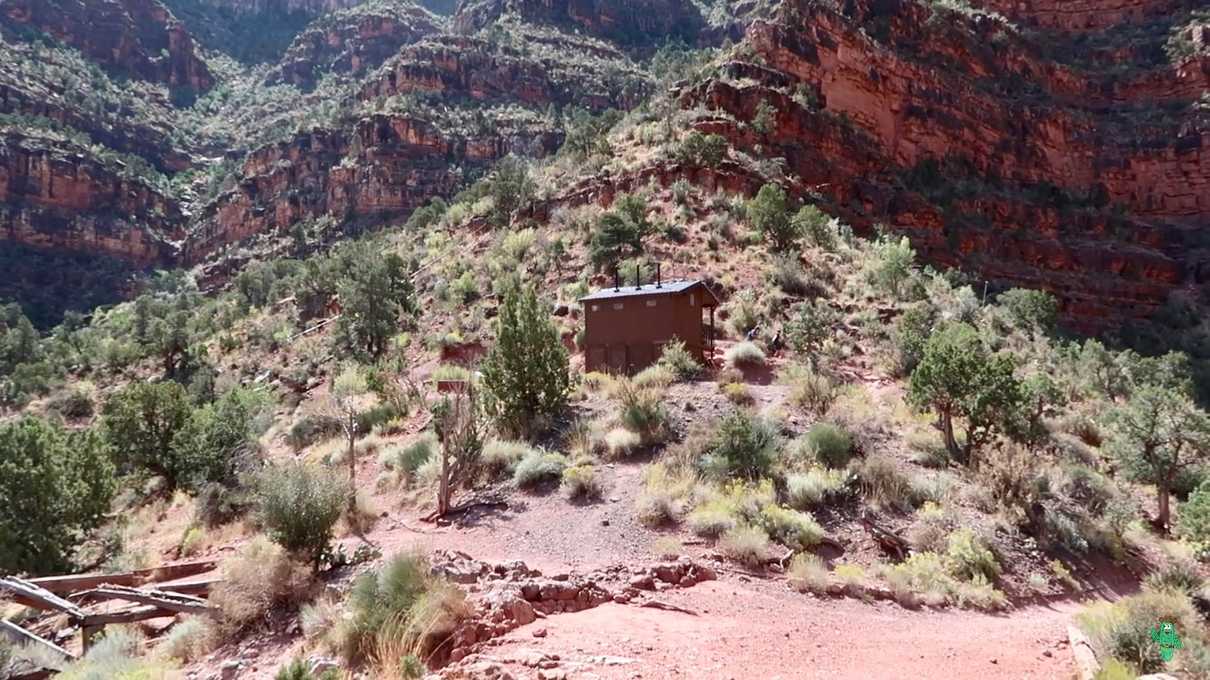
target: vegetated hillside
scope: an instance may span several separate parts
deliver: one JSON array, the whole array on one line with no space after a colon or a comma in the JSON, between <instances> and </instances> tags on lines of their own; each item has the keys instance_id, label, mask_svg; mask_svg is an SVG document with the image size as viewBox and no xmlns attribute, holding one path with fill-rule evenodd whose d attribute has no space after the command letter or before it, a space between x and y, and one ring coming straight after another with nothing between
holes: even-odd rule
<instances>
[{"instance_id":1,"label":"vegetated hillside","mask_svg":"<svg viewBox=\"0 0 1210 680\"><path fill-rule=\"evenodd\" d=\"M73 47L113 72L166 84L186 98L210 88L214 81L205 63L199 56L192 38L170 12L157 0L128 0L108 3L65 0L11 0L5 3L0 19L6 28L34 34L44 34Z\"/></svg>"},{"instance_id":2,"label":"vegetated hillside","mask_svg":"<svg viewBox=\"0 0 1210 680\"><path fill-rule=\"evenodd\" d=\"M1066 65L1045 54L1048 37L1028 35L1001 18L918 3L875 4L849 3L843 12L820 3L783 3L776 21L758 21L749 31L746 47L721 66L719 75L684 91L685 107L702 106L715 117L702 116L697 125L760 157L782 157L787 172L829 199L837 213L862 221L883 221L909 234L928 260L978 271L992 281L1053 290L1077 324L1092 329L1124 313L1139 317L1151 316L1176 288L1200 284L1204 250L1199 237L1208 219L1205 115L1200 106L1206 87L1205 55L1173 56L1173 61L1125 74L1113 64ZM1176 24L1191 16L1186 11L1169 19Z\"/></svg>"},{"instance_id":3,"label":"vegetated hillside","mask_svg":"<svg viewBox=\"0 0 1210 680\"><path fill-rule=\"evenodd\" d=\"M1188 366L1176 355L1148 359L1056 333L1057 302L1045 293L1014 289L987 301L959 273L922 269L907 241L891 235L871 241L767 184L748 199L731 190L750 168L732 159L718 171L670 170L576 206L504 212L499 207L569 201L598 176L631 175L660 164L651 154L686 147L675 99L662 99L536 164L509 162L447 205L437 201L408 223L303 259L253 263L220 295L200 296L187 276L164 277L135 301L69 324L41 342L14 309L5 313L7 395L29 417L0 427L0 442L28 441L29 456L93 456L91 486L81 487L66 467L43 492L87 488L91 503L121 508L118 521L88 514L6 516L24 534L50 521L94 536L80 545L70 532L7 551L6 571L64 570L75 560L106 561L113 568L184 557L220 556L227 583L211 594L215 618L181 623L147 654L124 642L115 661L135 669L210 669L231 661L253 677L269 677L292 660L334 654L338 665L389 676L384 645L400 644L415 668L443 669L447 677L486 677L483 663L517 671L525 661L487 651L520 635L535 646L533 608L555 619L600 606L640 607L650 590L678 586L681 606L717 610L710 578L744 588L737 567L769 578L769 597L805 617L822 605L799 594L896 600L903 607L1009 610L1000 644L1021 652L1004 660L1009 672L1059 672L1068 662L1012 635L1013 616L1032 617L1029 601L1097 586L1118 589L1151 572L1144 595L1089 610L1082 620L1102 654L1143 671L1160 663L1118 651L1137 639L1116 617L1179 616L1186 651L1180 667L1199 674L1205 629L1190 604L1201 597L1201 551L1207 416L1191 402ZM637 261L671 276L701 275L724 300L718 365L705 370L672 348L657 367L630 378L583 374L575 348L582 321L574 299ZM487 509L456 515L436 534L419 520L436 505L441 451L454 457L454 503L487 500ZM476 357L490 408L467 420L467 401L434 392L432 379L468 379L467 360ZM438 554L435 581L414 558L393 555L417 544L463 550L488 566ZM356 510L346 515L350 454L340 421L351 417ZM1147 421L1173 464L1142 457ZM438 614L375 589L426 591ZM950 647L927 640L912 644L912 659L938 660ZM670 670L660 658L636 649L636 663L655 676ZM405 616L424 636L371 623ZM573 657L550 664L602 670L604 662ZM150 493L114 495L113 477ZM508 560L518 559L565 580L550 581ZM100 651L68 672L85 673L101 663ZM323 550L340 515L339 550ZM144 438L152 412L165 438ZM752 626L785 626L753 610ZM510 530L475 531L483 521L504 523ZM470 594L444 579L482 585ZM314 600L310 583L332 586Z\"/></svg>"},{"instance_id":4,"label":"vegetated hillside","mask_svg":"<svg viewBox=\"0 0 1210 680\"><path fill-rule=\"evenodd\" d=\"M1210 674L1205 608L1210 418L1196 400L1205 393L1200 230L1205 226L1204 13L1180 4L1067 7L1013 5L1011 21L961 4L787 1L775 7L658 5L645 15L624 4L465 3L449 23L405 1L336 9L287 3L226 5L253 26L271 11L302 12L308 20L273 50L243 52L203 40L213 87L189 103L154 76L121 78L90 61L80 41L5 30L0 154L3 254L24 267L0 292L23 302L0 309L0 497L0 575L126 569L201 556L222 561L210 615L109 631L102 646L64 671L67 678L173 671L307 678L329 665L382 678L590 672L606 677L774 673L804 659L788 621L845 619L887 647L847 666L848 677L877 677L889 657L921 675L953 660L937 616L978 631L953 677L985 677L985 653L1011 678L1068 673L1067 653L1053 654L1079 592L1103 593L1078 619L1108 672ZM704 367L671 343L657 365L629 378L583 372L580 296L622 274L650 281L657 263L664 278L702 278L721 299L719 350ZM604 620L640 620L659 635L608 658L560 646L560 629L593 648L614 633ZM687 637L751 642L726 658L680 654L668 647ZM1185 648L1165 667L1147 632L1159 620L1177 624ZM93 297L30 295L28 286L83 287L87 276L106 283ZM54 638L61 619L20 615L21 624ZM3 645L0 669L46 659ZM720 49L664 44L710 45L750 19L743 41ZM1119 328L1109 345L1069 330ZM828 643L822 659L853 652L843 640ZM189 20L215 27L208 2ZM891 630L920 627L921 638L889 638ZM132 285L131 270L164 268ZM1102 28L1097 8L1123 17Z\"/></svg>"},{"instance_id":5,"label":"vegetated hillside","mask_svg":"<svg viewBox=\"0 0 1210 680\"><path fill-rule=\"evenodd\" d=\"M355 230L405 216L433 196L449 197L509 153L537 157L555 150L579 107L594 111L637 106L654 88L650 68L610 42L564 32L555 26L509 19L468 35L447 35L444 19L406 0L363 3L313 20L291 37L292 46L260 64L241 65L228 57L246 58L237 51L207 53L205 66L217 84L191 104L178 96L180 87L130 66L101 68L71 46L89 46L83 23L65 23L55 38L27 28L28 20L0 36L12 66L4 72L3 111L11 117L4 206L10 213L4 239L55 254L71 253L127 261L132 274L144 267L195 264L234 242L253 236L285 237L317 220L339 229L318 228L330 239L348 224ZM46 308L48 297L14 287L18 299L39 301L34 317L55 319L72 301ZM153 194L126 191L92 167L145 179ZM268 8L252 8L239 20L257 25ZM43 153L41 166L24 161L33 147ZM83 13L117 11L84 2ZM160 6L174 31L180 24ZM132 17L141 6L124 9ZM654 49L661 37L644 44Z\"/></svg>"}]
</instances>

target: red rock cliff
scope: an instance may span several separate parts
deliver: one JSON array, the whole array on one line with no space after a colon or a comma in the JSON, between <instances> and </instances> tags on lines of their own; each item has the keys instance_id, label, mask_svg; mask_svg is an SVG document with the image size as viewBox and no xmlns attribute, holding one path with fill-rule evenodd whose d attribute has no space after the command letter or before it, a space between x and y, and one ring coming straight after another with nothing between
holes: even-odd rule
<instances>
[{"instance_id":1,"label":"red rock cliff","mask_svg":"<svg viewBox=\"0 0 1210 680\"><path fill-rule=\"evenodd\" d=\"M412 3L400 3L395 5L360 7L335 13L316 21L296 37L277 67L267 80L270 84L288 82L309 89L314 87L318 74L329 72L360 74L375 69L402 47L443 30L443 20L430 12Z\"/></svg>"},{"instance_id":2,"label":"red rock cliff","mask_svg":"<svg viewBox=\"0 0 1210 680\"><path fill-rule=\"evenodd\" d=\"M562 141L553 131L498 121L492 130L470 135L450 133L425 120L405 115L378 114L359 121L350 131L317 130L253 152L244 163L241 183L208 206L189 238L184 258L192 264L227 244L265 233L278 233L301 221L330 215L343 220L374 222L403 217L435 196L448 197L463 185L462 168L482 167L516 149L538 147L549 153Z\"/></svg>"},{"instance_id":3,"label":"red rock cliff","mask_svg":"<svg viewBox=\"0 0 1210 680\"><path fill-rule=\"evenodd\" d=\"M101 163L84 150L64 142L29 137L12 131L2 131L0 135L0 238L40 248L110 255L144 266L167 264L176 253L169 238L180 236L181 215L176 204L145 181L130 176L111 164Z\"/></svg>"},{"instance_id":4,"label":"red rock cliff","mask_svg":"<svg viewBox=\"0 0 1210 680\"><path fill-rule=\"evenodd\" d=\"M35 29L79 50L105 67L143 79L200 92L207 90L214 84L207 65L197 56L194 42L181 23L157 0L6 0L0 7L0 20L14 27Z\"/></svg>"},{"instance_id":5,"label":"red rock cliff","mask_svg":"<svg viewBox=\"0 0 1210 680\"><path fill-rule=\"evenodd\" d=\"M932 9L914 2L849 2L842 13L807 0L788 0L774 21L753 24L746 40L754 56L734 59L720 76L686 91L682 98L688 108L702 104L721 115L698 122L700 128L726 135L734 145L764 156L782 156L807 185L820 185L838 211L860 223L884 219L912 236L920 252L930 261L964 266L1000 283L1051 289L1067 302L1067 312L1091 328L1112 317L1149 315L1196 266L1181 253L1181 230L1206 228L1210 222L1210 127L1200 123L1188 98L1199 90L1180 83L1205 77L1199 61L1192 77L1178 72L1188 64L1142 77L1154 87L1103 87L1114 80L1081 79L1071 68L1046 60L1042 51L998 22L982 18L930 21ZM771 131L760 135L749 125L762 101L777 112ZM1145 113L1158 92L1169 101L1163 117Z\"/></svg>"},{"instance_id":6,"label":"red rock cliff","mask_svg":"<svg viewBox=\"0 0 1210 680\"><path fill-rule=\"evenodd\" d=\"M542 107L552 104L571 105L598 110L611 107L625 109L636 105L651 89L648 79L632 65L624 55L599 43L593 43L567 36L551 49L537 51L543 56L523 54L481 38L442 36L407 47L385 65L378 77L370 80L360 94L364 100L407 94L436 94L455 99L462 98L481 101L506 100Z\"/></svg>"}]
</instances>

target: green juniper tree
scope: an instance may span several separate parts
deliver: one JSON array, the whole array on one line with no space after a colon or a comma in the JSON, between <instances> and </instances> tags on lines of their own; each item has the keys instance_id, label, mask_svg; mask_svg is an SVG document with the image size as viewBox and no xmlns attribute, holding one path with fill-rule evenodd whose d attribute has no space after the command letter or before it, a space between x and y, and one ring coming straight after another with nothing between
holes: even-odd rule
<instances>
[{"instance_id":1,"label":"green juniper tree","mask_svg":"<svg viewBox=\"0 0 1210 680\"><path fill-rule=\"evenodd\" d=\"M414 312L413 290L405 262L396 254L383 254L374 250L369 244L359 244L351 249L341 261L347 267L345 277L338 286L342 311L337 327L337 336L344 345L377 359L386 351L390 339L398 333L402 316Z\"/></svg>"},{"instance_id":2,"label":"green juniper tree","mask_svg":"<svg viewBox=\"0 0 1210 680\"><path fill-rule=\"evenodd\" d=\"M941 432L947 450L954 459L964 463L970 462L972 453L989 440L996 429L1002 425L1006 414L1014 413L1021 399L1021 388L1015 377L1012 357L1004 354L991 354L982 343L974 328L964 323L949 323L936 330L926 342L922 358L910 376L908 399L918 408L930 408L938 415L937 427ZM954 423L956 419L966 420L965 442L960 446L956 436Z\"/></svg>"},{"instance_id":3,"label":"green juniper tree","mask_svg":"<svg viewBox=\"0 0 1210 680\"><path fill-rule=\"evenodd\" d=\"M1161 531L1167 531L1170 523L1170 494L1180 474L1192 467L1203 464L1210 449L1210 417L1195 405L1187 394L1170 387L1155 385L1144 385L1133 392L1126 402L1114 408L1107 416L1110 429L1109 448L1125 472L1135 480L1155 485L1157 498L1157 513L1155 524Z\"/></svg>"},{"instance_id":4,"label":"green juniper tree","mask_svg":"<svg viewBox=\"0 0 1210 680\"><path fill-rule=\"evenodd\" d=\"M115 473L106 441L96 431L69 432L34 417L27 417L0 427L0 528L0 574L11 573L45 574L68 569L73 549L82 536L101 524L116 488Z\"/></svg>"},{"instance_id":5,"label":"green juniper tree","mask_svg":"<svg viewBox=\"0 0 1210 680\"><path fill-rule=\"evenodd\" d=\"M792 218L786 193L781 187L774 184L765 184L759 191L755 197L746 203L745 208L749 222L763 238L767 240L775 251L782 252L792 249L802 234L802 223Z\"/></svg>"},{"instance_id":6,"label":"green juniper tree","mask_svg":"<svg viewBox=\"0 0 1210 680\"><path fill-rule=\"evenodd\" d=\"M106 437L112 446L120 464L124 463L148 470L163 477L171 488L187 485L194 471L183 451L174 447L175 436L184 428L191 414L191 407L184 388L176 382L134 383L113 396L104 406L102 422Z\"/></svg>"},{"instance_id":7,"label":"green juniper tree","mask_svg":"<svg viewBox=\"0 0 1210 680\"><path fill-rule=\"evenodd\" d=\"M482 370L483 383L492 398L494 414L504 428L527 435L536 418L554 415L564 407L570 387L568 356L547 308L539 299L532 287L515 287L506 294L500 309L496 327L496 343L486 358Z\"/></svg>"}]
</instances>

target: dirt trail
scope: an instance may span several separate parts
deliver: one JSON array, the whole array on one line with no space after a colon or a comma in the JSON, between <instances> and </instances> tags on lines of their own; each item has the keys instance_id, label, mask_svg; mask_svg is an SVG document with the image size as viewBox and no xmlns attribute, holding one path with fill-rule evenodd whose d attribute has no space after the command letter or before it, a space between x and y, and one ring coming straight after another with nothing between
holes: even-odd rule
<instances>
[{"instance_id":1,"label":"dirt trail","mask_svg":"<svg viewBox=\"0 0 1210 680\"><path fill-rule=\"evenodd\" d=\"M744 582L729 578L661 594L660 600L696 611L699 615L610 604L580 613L559 615L513 631L499 648L486 653L503 660L526 655L525 649L558 655L570 678L678 678L761 679L822 678L845 680L947 678L1070 679L1073 667L1067 648L1065 626L1078 605L1068 602L1052 608L1029 607L1001 617L965 611L911 611L886 602L868 604L852 599L820 599L794 594L777 582ZM543 628L545 636L537 639L532 632Z\"/></svg>"},{"instance_id":2,"label":"dirt trail","mask_svg":"<svg viewBox=\"0 0 1210 680\"><path fill-rule=\"evenodd\" d=\"M536 677L533 670L507 661L540 653L557 655L568 678L675 678L714 679L782 678L877 679L964 678L1067 679L1073 668L1066 640L1066 625L1081 605L1067 600L1053 605L1025 607L1000 615L954 610L907 610L894 603L811 597L791 591L781 577L764 579L723 571L717 581L659 594L659 600L693 611L698 615L613 604L578 613L556 615L515 630L483 653L504 663L518 677ZM636 468L619 465L612 501L577 508L556 494L524 498L515 513L479 518L468 528L436 528L414 520L376 534L386 554L413 546L462 550L476 558L491 561L520 559L547 573L587 570L610 564L631 564L654 561L649 545L660 535L632 521Z\"/></svg>"}]
</instances>

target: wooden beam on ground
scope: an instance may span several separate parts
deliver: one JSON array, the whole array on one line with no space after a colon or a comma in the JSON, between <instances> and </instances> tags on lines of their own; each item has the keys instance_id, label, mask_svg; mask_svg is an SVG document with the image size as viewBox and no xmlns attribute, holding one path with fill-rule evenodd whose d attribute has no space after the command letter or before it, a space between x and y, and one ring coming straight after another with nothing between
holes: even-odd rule
<instances>
[{"instance_id":1,"label":"wooden beam on ground","mask_svg":"<svg viewBox=\"0 0 1210 680\"><path fill-rule=\"evenodd\" d=\"M0 619L0 635L16 644L40 647L50 652L55 656L66 662L74 661L76 657L65 649L19 626L4 619Z\"/></svg>"},{"instance_id":2,"label":"wooden beam on ground","mask_svg":"<svg viewBox=\"0 0 1210 680\"><path fill-rule=\"evenodd\" d=\"M82 625L86 628L94 628L111 624L134 623L151 619L175 616L176 612L165 610L155 605L149 605L111 612L87 614L83 620Z\"/></svg>"},{"instance_id":3,"label":"wooden beam on ground","mask_svg":"<svg viewBox=\"0 0 1210 680\"><path fill-rule=\"evenodd\" d=\"M110 574L92 574L70 575L28 579L28 582L56 594L67 594L95 588L104 584L110 584L131 587L137 587L144 584L175 580L206 573L217 569L217 562L213 560L204 560Z\"/></svg>"},{"instance_id":4,"label":"wooden beam on ground","mask_svg":"<svg viewBox=\"0 0 1210 680\"><path fill-rule=\"evenodd\" d=\"M75 604L29 581L17 578L0 578L0 590L8 593L10 599L25 606L45 611L52 611L65 613L75 619L83 617L83 611Z\"/></svg>"},{"instance_id":5,"label":"wooden beam on ground","mask_svg":"<svg viewBox=\"0 0 1210 680\"><path fill-rule=\"evenodd\" d=\"M150 589L137 589L107 584L72 596L76 598L98 601L121 600L146 605L151 605L161 609L177 613L200 614L208 613L210 609L202 598L169 591Z\"/></svg>"}]
</instances>

